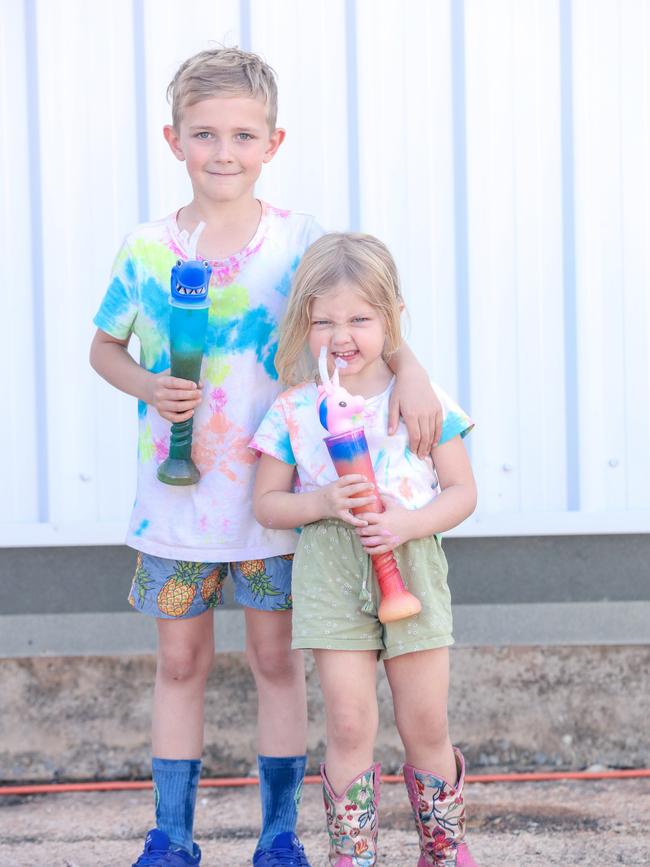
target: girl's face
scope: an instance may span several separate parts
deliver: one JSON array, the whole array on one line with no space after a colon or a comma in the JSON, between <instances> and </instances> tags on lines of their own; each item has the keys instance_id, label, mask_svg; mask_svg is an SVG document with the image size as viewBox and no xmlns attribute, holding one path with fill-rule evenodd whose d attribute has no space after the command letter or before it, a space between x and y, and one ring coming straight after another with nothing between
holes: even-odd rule
<instances>
[{"instance_id":1,"label":"girl's face","mask_svg":"<svg viewBox=\"0 0 650 867\"><path fill-rule=\"evenodd\" d=\"M337 359L343 359L347 366L339 369L340 378L362 375L366 376L386 367L382 354L384 348L386 331L382 312L368 302L354 283L342 280L323 296L315 298L312 302L308 340L309 349L314 359L318 361L321 347L326 346L328 353L328 367L331 374L334 370Z\"/></svg>"}]
</instances>

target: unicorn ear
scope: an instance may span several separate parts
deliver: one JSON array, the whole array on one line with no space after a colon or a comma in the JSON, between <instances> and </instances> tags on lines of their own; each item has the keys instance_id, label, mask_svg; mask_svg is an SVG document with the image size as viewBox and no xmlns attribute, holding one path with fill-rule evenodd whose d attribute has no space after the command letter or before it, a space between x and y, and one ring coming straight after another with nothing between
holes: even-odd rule
<instances>
[{"instance_id":1,"label":"unicorn ear","mask_svg":"<svg viewBox=\"0 0 650 867\"><path fill-rule=\"evenodd\" d=\"M339 378L339 372L338 368L339 367L335 368L334 373L332 377L332 383L335 389L340 387Z\"/></svg>"},{"instance_id":2,"label":"unicorn ear","mask_svg":"<svg viewBox=\"0 0 650 867\"><path fill-rule=\"evenodd\" d=\"M327 423L328 413L327 400L322 400L318 406L319 419L322 426L325 430L329 430Z\"/></svg>"}]
</instances>

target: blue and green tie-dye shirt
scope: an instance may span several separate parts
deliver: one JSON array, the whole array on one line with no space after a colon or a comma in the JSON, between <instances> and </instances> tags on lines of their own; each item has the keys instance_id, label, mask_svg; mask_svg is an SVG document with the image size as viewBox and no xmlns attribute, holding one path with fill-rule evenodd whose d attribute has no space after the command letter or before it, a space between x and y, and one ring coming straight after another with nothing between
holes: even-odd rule
<instances>
[{"instance_id":1,"label":"blue and green tie-dye shirt","mask_svg":"<svg viewBox=\"0 0 650 867\"><path fill-rule=\"evenodd\" d=\"M144 552L161 557L209 562L222 562L267 557L294 551L296 535L293 531L272 531L258 525L252 513L252 491L256 458L248 448L249 440L280 390L274 365L278 324L284 312L293 274L306 248L324 232L310 215L281 211L263 203L261 220L255 235L245 249L227 259L214 262L210 291L211 304L202 373L204 399L195 414L192 456L202 475L197 486L174 487L159 483L155 471L168 454L170 425L150 405L139 404L138 480L136 497L126 543ZM154 373L169 368L169 298L170 270L177 260L189 258L187 234L180 231L174 214L164 220L141 225L127 237L115 261L110 284L94 321L97 327L120 340L135 334L141 342L141 365Z\"/></svg>"}]
</instances>

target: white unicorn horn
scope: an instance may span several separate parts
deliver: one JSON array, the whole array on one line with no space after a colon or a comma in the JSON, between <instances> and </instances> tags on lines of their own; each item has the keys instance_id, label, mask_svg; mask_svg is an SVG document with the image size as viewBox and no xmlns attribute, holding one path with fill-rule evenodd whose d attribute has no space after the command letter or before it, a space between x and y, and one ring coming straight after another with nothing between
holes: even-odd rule
<instances>
[{"instance_id":1,"label":"white unicorn horn","mask_svg":"<svg viewBox=\"0 0 650 867\"><path fill-rule=\"evenodd\" d=\"M328 371L327 364L327 347L323 345L320 350L318 365L322 384L324 388L331 387L331 382Z\"/></svg>"}]
</instances>

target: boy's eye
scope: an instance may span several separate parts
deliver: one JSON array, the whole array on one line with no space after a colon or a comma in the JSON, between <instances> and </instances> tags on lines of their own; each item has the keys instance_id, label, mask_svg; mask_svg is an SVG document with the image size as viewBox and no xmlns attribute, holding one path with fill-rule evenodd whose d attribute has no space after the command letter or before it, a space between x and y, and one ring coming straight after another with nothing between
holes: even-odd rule
<instances>
[{"instance_id":1,"label":"boy's eye","mask_svg":"<svg viewBox=\"0 0 650 867\"><path fill-rule=\"evenodd\" d=\"M243 132L236 134L235 138L240 141L248 141L253 139L253 136L249 133Z\"/></svg>"},{"instance_id":2,"label":"boy's eye","mask_svg":"<svg viewBox=\"0 0 650 867\"><path fill-rule=\"evenodd\" d=\"M195 134L195 138L202 140L207 140L211 137L211 133L207 131L200 131Z\"/></svg>"}]
</instances>

